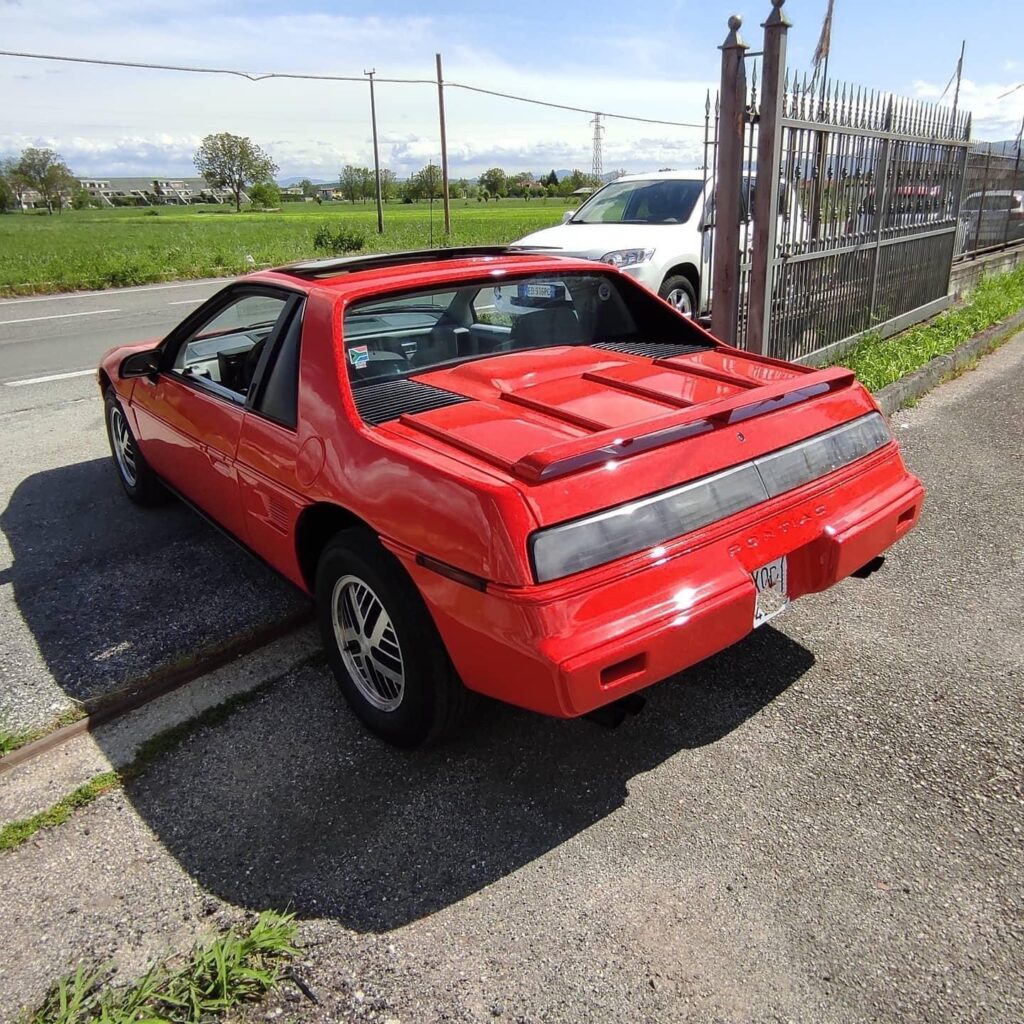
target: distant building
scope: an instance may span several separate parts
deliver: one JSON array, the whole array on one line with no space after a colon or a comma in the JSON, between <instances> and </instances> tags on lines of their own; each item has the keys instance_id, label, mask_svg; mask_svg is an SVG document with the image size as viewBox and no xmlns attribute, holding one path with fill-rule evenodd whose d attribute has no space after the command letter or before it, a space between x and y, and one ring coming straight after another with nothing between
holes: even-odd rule
<instances>
[{"instance_id":1,"label":"distant building","mask_svg":"<svg viewBox=\"0 0 1024 1024\"><path fill-rule=\"evenodd\" d=\"M83 178L78 181L91 197L105 206L149 205L189 205L195 203L223 203L233 201L233 195L228 188L212 188L202 177L182 178L113 177L109 178ZM243 199L249 198L243 192Z\"/></svg>"}]
</instances>

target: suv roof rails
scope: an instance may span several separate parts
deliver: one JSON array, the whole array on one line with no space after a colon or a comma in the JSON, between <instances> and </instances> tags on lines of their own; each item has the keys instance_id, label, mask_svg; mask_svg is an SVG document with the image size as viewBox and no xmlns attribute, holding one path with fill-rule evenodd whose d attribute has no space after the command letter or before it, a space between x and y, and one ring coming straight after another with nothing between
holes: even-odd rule
<instances>
[{"instance_id":1,"label":"suv roof rails","mask_svg":"<svg viewBox=\"0 0 1024 1024\"><path fill-rule=\"evenodd\" d=\"M476 245L342 257L297 262L274 268L275 272L303 278L314 278L327 277L364 270L420 263L436 262L475 257L494 256L528 252L528 249L505 245Z\"/></svg>"}]
</instances>

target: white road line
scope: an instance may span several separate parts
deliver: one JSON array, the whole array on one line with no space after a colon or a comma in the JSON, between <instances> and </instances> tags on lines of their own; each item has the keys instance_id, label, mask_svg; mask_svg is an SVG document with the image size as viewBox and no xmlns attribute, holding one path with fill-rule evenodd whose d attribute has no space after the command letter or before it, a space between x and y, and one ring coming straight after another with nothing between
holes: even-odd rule
<instances>
[{"instance_id":1,"label":"white road line","mask_svg":"<svg viewBox=\"0 0 1024 1024\"><path fill-rule=\"evenodd\" d=\"M19 387L91 375L95 375L97 371L94 369L88 369L84 370L74 371L15 381L5 382L5 386L10 387Z\"/></svg>"},{"instance_id":2,"label":"white road line","mask_svg":"<svg viewBox=\"0 0 1024 1024\"><path fill-rule=\"evenodd\" d=\"M120 312L120 309L103 309L99 310L82 311L64 314L57 314L38 317L34 317L4 321L0 321L0 326L26 323L92 315L105 314Z\"/></svg>"},{"instance_id":3,"label":"white road line","mask_svg":"<svg viewBox=\"0 0 1024 1024\"><path fill-rule=\"evenodd\" d=\"M208 287L227 284L232 278L199 279L174 283L151 285L128 286L123 288L57 293L26 298L0 300L0 309L8 305L80 299L99 296L144 291L155 291L196 287Z\"/></svg>"},{"instance_id":4,"label":"white road line","mask_svg":"<svg viewBox=\"0 0 1024 1024\"><path fill-rule=\"evenodd\" d=\"M195 299L191 300L179 300L166 303L172 306L178 305L191 304L198 304L204 301L204 299Z\"/></svg>"}]
</instances>

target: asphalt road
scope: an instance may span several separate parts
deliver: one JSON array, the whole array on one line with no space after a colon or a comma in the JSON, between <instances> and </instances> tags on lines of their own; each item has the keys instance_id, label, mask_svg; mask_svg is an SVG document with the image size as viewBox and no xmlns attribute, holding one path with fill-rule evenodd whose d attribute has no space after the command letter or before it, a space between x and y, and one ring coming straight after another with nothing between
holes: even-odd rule
<instances>
[{"instance_id":1,"label":"asphalt road","mask_svg":"<svg viewBox=\"0 0 1024 1024\"><path fill-rule=\"evenodd\" d=\"M42 727L80 702L99 699L162 667L182 661L304 607L304 600L291 586L257 563L178 502L152 510L135 507L121 492L109 454L99 392L92 372L86 376L47 381L16 388L0 386L0 423L4 456L0 463L0 728L23 729Z\"/></svg>"},{"instance_id":2,"label":"asphalt road","mask_svg":"<svg viewBox=\"0 0 1024 1024\"><path fill-rule=\"evenodd\" d=\"M94 370L102 353L114 345L163 335L197 305L227 283L225 278L92 292L71 293L53 296L0 300L0 384L33 380L37 378Z\"/></svg>"},{"instance_id":3,"label":"asphalt road","mask_svg":"<svg viewBox=\"0 0 1024 1024\"><path fill-rule=\"evenodd\" d=\"M1024 575L1020 529L1024 516L1024 339L1024 334L893 420L909 462L930 490L920 527L892 551L882 572L805 599L737 646L651 691L646 710L610 733L586 721L557 722L496 706L466 739L440 748L403 754L372 740L344 709L325 670L313 665L288 674L224 724L197 732L135 782L0 859L5 955L0 960L0 1020L6 1021L84 956L119 964L124 978L143 972L151 957L183 948L210 926L268 906L292 910L302 922L302 975L318 1004L292 989L245 1020L328 1021L588 1022L1014 1024L1024 1018L1024 893L1021 684L1024 679ZM132 578L161 577L168 588L191 560L185 543L170 563L154 547L135 552ZM106 558L116 557L117 541L100 520L92 525ZM104 614L101 595L77 607L82 620Z\"/></svg>"}]
</instances>

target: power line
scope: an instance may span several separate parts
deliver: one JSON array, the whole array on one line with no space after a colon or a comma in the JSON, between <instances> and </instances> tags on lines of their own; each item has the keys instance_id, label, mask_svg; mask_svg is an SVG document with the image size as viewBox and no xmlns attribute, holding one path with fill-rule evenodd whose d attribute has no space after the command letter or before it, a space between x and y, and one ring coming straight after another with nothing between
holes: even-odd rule
<instances>
[{"instance_id":1,"label":"power line","mask_svg":"<svg viewBox=\"0 0 1024 1024\"><path fill-rule=\"evenodd\" d=\"M281 79L348 82L365 82L365 77L359 76L280 72L255 73L234 69L162 64L0 50L0 56L114 67L181 72L185 73L230 75L256 82L271 79ZM577 113L594 114L593 110L489 89L473 85L445 80L444 87L457 89L535 105ZM617 113L600 112L601 117L651 124L689 128L703 128L704 124L656 119ZM377 76L376 83L397 84L436 85L436 79L388 78Z\"/></svg>"},{"instance_id":2,"label":"power line","mask_svg":"<svg viewBox=\"0 0 1024 1024\"><path fill-rule=\"evenodd\" d=\"M584 108L535 99L445 80L445 86L533 104L577 113L594 114L592 109ZM600 111L601 117L678 127L697 128L704 129L703 123L692 123L648 118L632 115L612 113Z\"/></svg>"}]
</instances>

